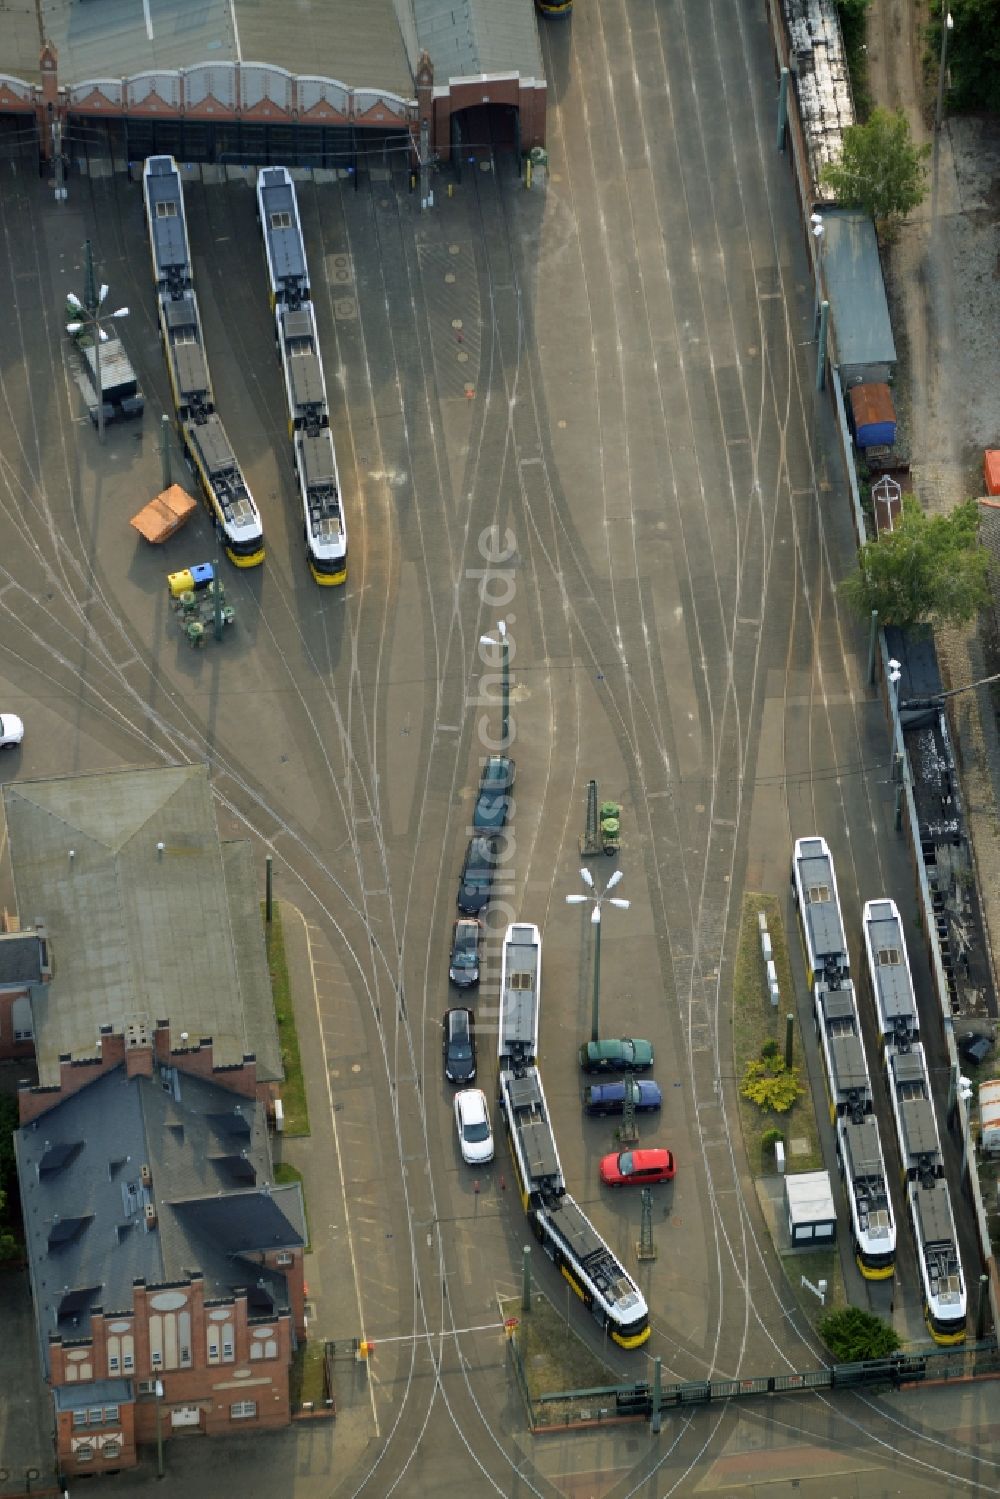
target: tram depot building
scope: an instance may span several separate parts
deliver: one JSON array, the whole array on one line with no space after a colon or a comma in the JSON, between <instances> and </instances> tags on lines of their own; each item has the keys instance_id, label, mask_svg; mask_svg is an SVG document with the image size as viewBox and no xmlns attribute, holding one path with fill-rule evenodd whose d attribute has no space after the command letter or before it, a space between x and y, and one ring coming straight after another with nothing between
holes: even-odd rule
<instances>
[{"instance_id":1,"label":"tram depot building","mask_svg":"<svg viewBox=\"0 0 1000 1499\"><path fill-rule=\"evenodd\" d=\"M284 1425L290 1420L289 1375L293 1350L305 1331L303 1261L306 1232L301 1188L274 1185L268 1126L282 1072L250 845L219 839L206 768L184 767L11 783L3 788L18 914L5 913L0 946L0 1058L35 1058L39 1082L19 1086L15 1147L40 1359L52 1395L57 1465L65 1476L134 1466L137 1446L185 1427L211 1434Z\"/></svg>"}]
</instances>

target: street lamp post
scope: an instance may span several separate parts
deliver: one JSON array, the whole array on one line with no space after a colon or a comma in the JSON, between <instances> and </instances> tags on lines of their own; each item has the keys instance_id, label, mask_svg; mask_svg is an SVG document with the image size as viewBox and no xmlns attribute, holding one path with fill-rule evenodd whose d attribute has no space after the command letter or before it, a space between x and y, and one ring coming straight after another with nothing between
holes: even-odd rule
<instances>
[{"instance_id":1,"label":"street lamp post","mask_svg":"<svg viewBox=\"0 0 1000 1499\"><path fill-rule=\"evenodd\" d=\"M594 954L591 1037L595 1043L599 1038L600 967L601 960L601 908L605 900L617 908L629 909L630 900L610 896L609 892L618 884L622 877L622 870L617 870L612 874L603 891L598 891L590 870L582 867L580 875L591 894L570 894L564 897L567 904L575 905L588 903L592 905L591 921L594 931Z\"/></svg>"},{"instance_id":2,"label":"street lamp post","mask_svg":"<svg viewBox=\"0 0 1000 1499\"><path fill-rule=\"evenodd\" d=\"M502 693L501 704L502 712L500 749L507 749L509 741L509 642L506 621L500 620L497 626L499 642L489 635L480 636L480 644L499 647L501 654L501 681Z\"/></svg>"},{"instance_id":3,"label":"street lamp post","mask_svg":"<svg viewBox=\"0 0 1000 1499\"><path fill-rule=\"evenodd\" d=\"M104 409L101 367L101 344L109 339L109 335L103 326L105 322L122 319L128 316L129 309L124 307L102 315L101 308L109 289L107 285L102 285L96 299L96 306L87 305L71 292L67 293L67 301L77 314L75 320L67 324L67 331L74 335L87 330L92 336L95 355L95 372L98 418L97 422L99 441L104 442Z\"/></svg>"},{"instance_id":4,"label":"street lamp post","mask_svg":"<svg viewBox=\"0 0 1000 1499\"><path fill-rule=\"evenodd\" d=\"M164 1385L162 1381L156 1379L154 1389L156 1404L157 1475L157 1479L162 1479L164 1475L162 1421L162 1403L164 1396Z\"/></svg>"},{"instance_id":5,"label":"street lamp post","mask_svg":"<svg viewBox=\"0 0 1000 1499\"><path fill-rule=\"evenodd\" d=\"M935 119L935 132L940 131L943 117L947 57L948 42L950 34L954 27L954 22L951 12L946 12L942 20L942 39L937 100Z\"/></svg>"}]
</instances>

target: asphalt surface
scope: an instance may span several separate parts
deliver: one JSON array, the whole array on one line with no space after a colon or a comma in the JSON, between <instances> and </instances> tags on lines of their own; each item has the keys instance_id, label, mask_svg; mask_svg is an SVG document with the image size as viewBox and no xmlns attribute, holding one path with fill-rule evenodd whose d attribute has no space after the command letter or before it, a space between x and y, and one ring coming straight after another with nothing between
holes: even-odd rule
<instances>
[{"instance_id":1,"label":"asphalt surface","mask_svg":"<svg viewBox=\"0 0 1000 1499\"><path fill-rule=\"evenodd\" d=\"M10 314L0 328L1 696L29 726L7 773L28 776L208 758L224 831L272 852L294 947L296 998L312 1085L313 1140L282 1147L306 1171L315 1251L308 1273L316 1330L331 1338L373 1337L378 1353L366 1376L346 1364L337 1422L225 1447L241 1492L344 1493L665 1494L698 1488L869 1494L996 1486L982 1391L948 1391L948 1420L937 1423L935 1397L804 1399L690 1414L653 1439L643 1426L530 1440L505 1367L496 1296L517 1290L525 1224L500 1151L478 1182L459 1160L439 1046L455 889L481 757L498 731L477 641L504 616L513 642L516 805L478 1006L483 1087L494 1087L495 995L502 927L517 915L543 928L542 1068L569 1187L636 1275L653 1310L654 1337L640 1354L607 1353L622 1378L646 1378L657 1355L669 1381L814 1367L822 1354L784 1279L747 1174L734 1097L729 995L743 889L785 892L792 839L819 831L831 842L856 955L862 900L887 893L910 909L910 869L892 828L893 797L881 705L864 683L865 646L833 594L854 553L844 481L833 460L828 405L814 393L813 297L787 164L773 152L774 65L762 14L721 0L700 7L587 7L543 36L552 93L549 184L526 194L506 164L466 164L455 192L422 217L404 176L299 187L350 531L350 578L342 593L315 589L304 564L250 174L192 171L187 192L190 237L218 404L262 511L269 558L259 574L225 573L238 622L224 643L191 653L168 612L164 574L214 552L203 516L162 552L138 546L126 520L160 485L157 422L166 402L139 188L115 172L72 179L69 204L57 208L30 171L0 167L0 284ZM675 1149L679 1176L657 1199L655 1266L635 1266L639 1202L601 1193L596 1161L612 1144L608 1122L580 1120L575 1048L590 1026L590 928L563 900L577 888L586 780L624 805L622 866L631 909L605 913L603 1027L652 1039L666 1107L641 1138ZM66 289L81 290L82 242L90 235L114 302L131 307L125 338L149 397L143 428L112 429L100 450L69 372L59 314ZM219 1447L173 1442L165 1491L218 1493ZM562 1305L565 1285L536 1253L537 1283ZM573 1306L574 1327L601 1347L592 1324ZM137 1492L149 1469L115 1484Z\"/></svg>"}]
</instances>

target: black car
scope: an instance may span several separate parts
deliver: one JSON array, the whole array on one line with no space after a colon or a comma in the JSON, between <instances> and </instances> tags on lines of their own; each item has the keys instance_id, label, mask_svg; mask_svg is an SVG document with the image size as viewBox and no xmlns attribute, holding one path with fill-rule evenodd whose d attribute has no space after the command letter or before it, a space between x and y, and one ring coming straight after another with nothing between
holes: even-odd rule
<instances>
[{"instance_id":1,"label":"black car","mask_svg":"<svg viewBox=\"0 0 1000 1499\"><path fill-rule=\"evenodd\" d=\"M446 1012L443 1022L443 1047L445 1075L450 1082L465 1084L471 1082L476 1077L476 1048L473 1032L473 1012L466 1008L453 1008Z\"/></svg>"},{"instance_id":2,"label":"black car","mask_svg":"<svg viewBox=\"0 0 1000 1499\"><path fill-rule=\"evenodd\" d=\"M493 878L498 856L497 841L492 837L477 835L470 840L463 863L457 900L458 908L463 914L476 915L489 903Z\"/></svg>"},{"instance_id":3,"label":"black car","mask_svg":"<svg viewBox=\"0 0 1000 1499\"><path fill-rule=\"evenodd\" d=\"M499 831L503 828L509 815L512 802L511 794L514 782L515 768L514 761L503 755L496 754L488 757L484 765L474 813L473 826L475 832Z\"/></svg>"},{"instance_id":4,"label":"black car","mask_svg":"<svg viewBox=\"0 0 1000 1499\"><path fill-rule=\"evenodd\" d=\"M470 918L461 918L454 923L449 969L449 979L458 987L470 987L479 983L480 969L479 948L481 933L481 925L477 920Z\"/></svg>"}]
</instances>

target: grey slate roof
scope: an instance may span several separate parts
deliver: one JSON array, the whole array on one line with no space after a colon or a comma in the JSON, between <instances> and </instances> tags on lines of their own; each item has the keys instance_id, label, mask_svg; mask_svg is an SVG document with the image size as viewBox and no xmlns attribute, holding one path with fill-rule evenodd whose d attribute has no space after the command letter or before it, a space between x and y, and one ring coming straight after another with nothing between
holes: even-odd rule
<instances>
[{"instance_id":1,"label":"grey slate roof","mask_svg":"<svg viewBox=\"0 0 1000 1499\"><path fill-rule=\"evenodd\" d=\"M228 1297L237 1286L252 1290L252 1304L266 1314L289 1306L286 1279L242 1256L305 1244L304 1213L299 1185L271 1187L272 1165L265 1113L260 1105L212 1083L166 1068L151 1079L127 1076L122 1066L102 1076L14 1135L37 1326L43 1362L49 1334L58 1331L69 1337L86 1337L93 1307L110 1312L131 1308L133 1280L143 1277L149 1286L181 1282L201 1270L206 1300ZM145 1209L150 1202L157 1211L156 1227L147 1228ZM150 1167L150 1185L142 1183L142 1166Z\"/></svg>"},{"instance_id":2,"label":"grey slate roof","mask_svg":"<svg viewBox=\"0 0 1000 1499\"><path fill-rule=\"evenodd\" d=\"M38 934L31 932L0 934L0 986L23 987L41 981L42 949Z\"/></svg>"},{"instance_id":3,"label":"grey slate roof","mask_svg":"<svg viewBox=\"0 0 1000 1499\"><path fill-rule=\"evenodd\" d=\"M59 1083L59 1056L92 1057L101 1025L120 1031L132 1020L154 1028L158 1019L169 1019L174 1044L184 1030L194 1038L212 1036L216 1064L238 1064L246 1053L256 1054L259 1077L268 1081L282 1075L251 853L246 843L220 844L206 767L184 767L99 774L5 785L4 798L18 908L45 921L53 952L59 953L52 982L34 991L32 1005L39 1078L45 1086Z\"/></svg>"},{"instance_id":4,"label":"grey slate roof","mask_svg":"<svg viewBox=\"0 0 1000 1499\"><path fill-rule=\"evenodd\" d=\"M518 73L522 79L545 80L533 0L412 0L420 48L427 50L434 65L436 85L443 85L453 78L492 74Z\"/></svg>"}]
</instances>

